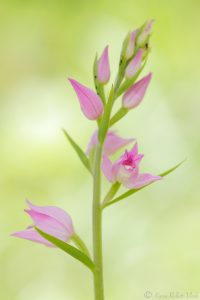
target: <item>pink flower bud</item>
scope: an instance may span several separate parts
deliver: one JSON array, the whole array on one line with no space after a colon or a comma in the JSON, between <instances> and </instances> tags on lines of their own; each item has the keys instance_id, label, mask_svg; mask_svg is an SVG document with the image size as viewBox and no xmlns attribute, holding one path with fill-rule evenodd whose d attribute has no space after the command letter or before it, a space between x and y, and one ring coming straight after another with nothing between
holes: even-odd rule
<instances>
[{"instance_id":1,"label":"pink flower bud","mask_svg":"<svg viewBox=\"0 0 200 300\"><path fill-rule=\"evenodd\" d=\"M140 103L143 99L147 88L150 82L152 75L152 73L149 73L148 75L143 78L139 81L135 83L132 87L130 87L124 95L122 101L122 106L128 109L130 109L134 108L140 104Z\"/></svg>"},{"instance_id":2,"label":"pink flower bud","mask_svg":"<svg viewBox=\"0 0 200 300\"><path fill-rule=\"evenodd\" d=\"M69 79L69 80L73 87L76 93L79 100L80 106L82 111L87 118L91 120L95 120L99 118L102 115L103 111L103 105L101 99L95 92L83 85L79 83L75 80L73 79Z\"/></svg>"},{"instance_id":3,"label":"pink flower bud","mask_svg":"<svg viewBox=\"0 0 200 300\"><path fill-rule=\"evenodd\" d=\"M55 247L55 246L43 238L34 228L34 226L38 227L38 228L46 233L51 235L66 242L70 239L70 237L74 234L74 230L71 218L65 211L57 207L51 206L44 206L42 207L34 205L29 201L26 201L30 209L25 210L31 218L34 224L30 226L25 230L13 233L12 236L14 236L25 239L30 240L34 242L41 243L47 246L51 247Z\"/></svg>"},{"instance_id":4,"label":"pink flower bud","mask_svg":"<svg viewBox=\"0 0 200 300\"><path fill-rule=\"evenodd\" d=\"M134 141L135 139L132 138L128 139L123 138L118 135L114 132L112 131L108 131L105 141L103 150L104 154L109 156L115 153L116 151L130 143ZM87 152L86 150L87 155L90 155L91 151L95 148L98 142L98 130L97 132L96 130L92 136L91 140L88 145Z\"/></svg>"},{"instance_id":5,"label":"pink flower bud","mask_svg":"<svg viewBox=\"0 0 200 300\"><path fill-rule=\"evenodd\" d=\"M132 32L131 32L129 36L128 44L125 52L125 57L127 60L131 58L133 56L135 48L135 43L137 32L137 30L136 30Z\"/></svg>"},{"instance_id":6,"label":"pink flower bud","mask_svg":"<svg viewBox=\"0 0 200 300\"><path fill-rule=\"evenodd\" d=\"M113 164L108 157L104 155L103 158L102 165L102 169L105 176L109 181L113 183L118 182L125 186L125 187L129 189L136 188L140 188L153 182L162 179L162 177L153 175L148 173L142 173L144 174L139 173L139 165L143 157L143 154L138 154L138 149L137 142L132 149L131 151L125 151L125 153L117 160L116 160Z\"/></svg>"},{"instance_id":7,"label":"pink flower bud","mask_svg":"<svg viewBox=\"0 0 200 300\"><path fill-rule=\"evenodd\" d=\"M110 68L109 64L108 49L108 45L104 50L97 63L97 79L99 83L105 84L109 81L110 77Z\"/></svg>"},{"instance_id":8,"label":"pink flower bud","mask_svg":"<svg viewBox=\"0 0 200 300\"><path fill-rule=\"evenodd\" d=\"M154 20L149 20L151 21L147 21L142 31L138 37L137 40L137 46L142 46L151 33L152 32L152 28L154 23Z\"/></svg>"},{"instance_id":9,"label":"pink flower bud","mask_svg":"<svg viewBox=\"0 0 200 300\"><path fill-rule=\"evenodd\" d=\"M142 60L143 54L143 50L141 49L139 49L137 53L129 63L125 71L125 76L128 80L129 79L136 75L136 74L139 70L141 67Z\"/></svg>"}]
</instances>

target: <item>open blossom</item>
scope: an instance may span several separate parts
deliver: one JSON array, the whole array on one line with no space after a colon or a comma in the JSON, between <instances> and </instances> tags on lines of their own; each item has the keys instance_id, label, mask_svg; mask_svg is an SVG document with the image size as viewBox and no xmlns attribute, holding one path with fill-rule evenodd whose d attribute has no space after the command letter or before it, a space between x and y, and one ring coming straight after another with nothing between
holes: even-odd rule
<instances>
[{"instance_id":1,"label":"open blossom","mask_svg":"<svg viewBox=\"0 0 200 300\"><path fill-rule=\"evenodd\" d=\"M129 79L130 78L131 78L136 75L139 70L141 67L142 62L143 50L141 49L139 49L137 53L129 63L125 71L125 77Z\"/></svg>"},{"instance_id":2,"label":"open blossom","mask_svg":"<svg viewBox=\"0 0 200 300\"><path fill-rule=\"evenodd\" d=\"M150 73L137 82L126 91L123 97L122 102L122 106L128 109L130 109L134 108L140 104L140 103L143 99L148 86L152 77L152 73Z\"/></svg>"},{"instance_id":3,"label":"open blossom","mask_svg":"<svg viewBox=\"0 0 200 300\"><path fill-rule=\"evenodd\" d=\"M99 118L102 115L103 111L103 105L100 97L92 90L81 84L75 80L73 79L69 79L69 80L73 87L76 93L79 100L81 109L84 114L87 118L91 120L95 120Z\"/></svg>"},{"instance_id":4,"label":"open blossom","mask_svg":"<svg viewBox=\"0 0 200 300\"><path fill-rule=\"evenodd\" d=\"M156 176L148 173L139 173L139 164L143 157L143 154L138 154L138 149L137 142L132 149L131 151L125 151L125 152L118 160L113 163L110 160L106 155L103 156L102 169L104 174L109 181L113 183L118 182L122 184L129 189L134 188L136 189L144 186L161 179L161 177L160 176Z\"/></svg>"},{"instance_id":5,"label":"open blossom","mask_svg":"<svg viewBox=\"0 0 200 300\"><path fill-rule=\"evenodd\" d=\"M105 84L109 81L110 77L110 68L109 64L108 49L108 45L104 50L97 63L97 79L99 83Z\"/></svg>"},{"instance_id":6,"label":"open blossom","mask_svg":"<svg viewBox=\"0 0 200 300\"><path fill-rule=\"evenodd\" d=\"M125 53L125 57L127 60L131 58L133 56L135 48L135 43L137 34L137 30L134 31L133 31L129 34L129 38L127 47Z\"/></svg>"},{"instance_id":7,"label":"open blossom","mask_svg":"<svg viewBox=\"0 0 200 300\"><path fill-rule=\"evenodd\" d=\"M118 135L113 131L108 131L104 144L104 149L103 151L105 155L109 156L113 154L119 149L125 146L131 142L135 140L136 139L131 138L127 139L123 138ZM88 155L90 155L91 151L95 148L98 142L98 131L96 130L92 136L92 137L88 145L88 147L86 153Z\"/></svg>"},{"instance_id":8,"label":"open blossom","mask_svg":"<svg viewBox=\"0 0 200 300\"><path fill-rule=\"evenodd\" d=\"M154 22L154 20L149 20L151 21L147 21L143 28L141 33L140 34L137 38L137 46L142 46L149 36L150 36Z\"/></svg>"},{"instance_id":9,"label":"open blossom","mask_svg":"<svg viewBox=\"0 0 200 300\"><path fill-rule=\"evenodd\" d=\"M27 201L29 208L24 211L31 217L33 224L24 230L13 233L12 236L14 236L25 239L30 240L34 242L43 244L50 247L56 247L46 240L35 230L34 226L38 227L38 228L46 233L66 242L67 242L74 233L73 223L70 216L63 210L57 207L53 206L38 206L34 205L29 201Z\"/></svg>"}]
</instances>

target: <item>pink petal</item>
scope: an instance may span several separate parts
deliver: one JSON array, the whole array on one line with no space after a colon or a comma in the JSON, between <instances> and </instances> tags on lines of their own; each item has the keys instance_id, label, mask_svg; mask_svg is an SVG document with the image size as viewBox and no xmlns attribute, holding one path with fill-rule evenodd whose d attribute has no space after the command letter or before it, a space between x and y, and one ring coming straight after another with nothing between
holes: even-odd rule
<instances>
[{"instance_id":1,"label":"pink petal","mask_svg":"<svg viewBox=\"0 0 200 300\"><path fill-rule=\"evenodd\" d=\"M109 131L104 144L104 150L105 154L109 156L110 155L114 154L116 151L130 143L134 141L135 139L132 138L128 139L123 138L119 136L114 132Z\"/></svg>"},{"instance_id":2,"label":"pink petal","mask_svg":"<svg viewBox=\"0 0 200 300\"><path fill-rule=\"evenodd\" d=\"M125 73L125 77L129 79L130 78L134 77L140 69L141 67L143 54L143 50L141 49L139 49L137 53L129 63L126 69Z\"/></svg>"},{"instance_id":3,"label":"pink petal","mask_svg":"<svg viewBox=\"0 0 200 300\"><path fill-rule=\"evenodd\" d=\"M43 231L64 241L67 241L71 235L72 234L71 231L69 233L68 231L62 224L62 223L51 217L45 214L37 212L33 210L25 210L30 216L32 219L35 226L36 226Z\"/></svg>"},{"instance_id":4,"label":"pink petal","mask_svg":"<svg viewBox=\"0 0 200 300\"><path fill-rule=\"evenodd\" d=\"M136 83L130 88L128 90L124 95L122 101L122 106L129 109L137 107L143 99L146 91L151 79L152 75L151 73L149 74Z\"/></svg>"},{"instance_id":5,"label":"pink petal","mask_svg":"<svg viewBox=\"0 0 200 300\"><path fill-rule=\"evenodd\" d=\"M108 157L104 155L103 157L102 164L102 170L105 176L110 182L114 182L115 180L115 175L112 170L112 163Z\"/></svg>"},{"instance_id":6,"label":"pink petal","mask_svg":"<svg viewBox=\"0 0 200 300\"><path fill-rule=\"evenodd\" d=\"M153 175L148 173L143 173L145 174L139 174L139 175L135 177L131 177L129 181L126 185L127 188L136 188L136 189L147 185L155 181L163 179L161 178L163 177Z\"/></svg>"},{"instance_id":7,"label":"pink petal","mask_svg":"<svg viewBox=\"0 0 200 300\"><path fill-rule=\"evenodd\" d=\"M115 153L116 151L125 146L131 142L135 140L136 139L126 139L121 137L114 132L113 131L109 131L107 134L106 139L104 145L104 154L108 156L109 156ZM92 149L96 147L98 140L98 133L96 130L92 136L90 143L88 145L87 152L86 150L87 155L90 155Z\"/></svg>"},{"instance_id":8,"label":"pink petal","mask_svg":"<svg viewBox=\"0 0 200 300\"><path fill-rule=\"evenodd\" d=\"M98 61L97 68L97 78L100 83L104 84L108 82L110 78L110 70L108 54L108 45L104 50Z\"/></svg>"},{"instance_id":9,"label":"pink petal","mask_svg":"<svg viewBox=\"0 0 200 300\"><path fill-rule=\"evenodd\" d=\"M87 118L91 120L95 120L99 118L102 115L103 111L103 105L101 99L95 92L83 85L79 83L75 80L73 79L69 79L69 80L73 87L78 97L81 108L82 111Z\"/></svg>"},{"instance_id":10,"label":"pink petal","mask_svg":"<svg viewBox=\"0 0 200 300\"><path fill-rule=\"evenodd\" d=\"M43 244L49 247L55 247L55 246L46 240L41 236L40 235L36 230L32 228L33 229L27 229L22 231L16 232L10 235L24 239L29 240L34 242Z\"/></svg>"},{"instance_id":11,"label":"pink petal","mask_svg":"<svg viewBox=\"0 0 200 300\"><path fill-rule=\"evenodd\" d=\"M69 234L73 234L74 232L74 230L72 220L70 216L62 209L54 206L37 206L33 204L28 200L26 202L31 210L48 216L53 218L63 225L65 227Z\"/></svg>"}]
</instances>

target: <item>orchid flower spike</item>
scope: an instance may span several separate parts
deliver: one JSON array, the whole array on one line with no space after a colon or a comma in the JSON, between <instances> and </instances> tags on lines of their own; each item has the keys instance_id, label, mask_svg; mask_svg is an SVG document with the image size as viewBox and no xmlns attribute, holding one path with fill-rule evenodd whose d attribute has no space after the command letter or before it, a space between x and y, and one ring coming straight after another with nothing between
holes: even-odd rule
<instances>
[{"instance_id":1,"label":"orchid flower spike","mask_svg":"<svg viewBox=\"0 0 200 300\"><path fill-rule=\"evenodd\" d=\"M103 151L105 155L109 156L115 153L116 151L130 143L134 141L136 139L131 138L127 139L123 138L118 135L113 131L108 131L104 144L104 148ZM86 153L89 156L93 149L95 149L96 146L98 142L98 131L95 131L88 145L88 147Z\"/></svg>"},{"instance_id":2,"label":"orchid flower spike","mask_svg":"<svg viewBox=\"0 0 200 300\"><path fill-rule=\"evenodd\" d=\"M149 73L149 74L136 83L131 87L127 90L122 99L122 106L125 108L130 109L134 108L140 104L140 103L143 99L148 86L152 77L152 73Z\"/></svg>"},{"instance_id":3,"label":"orchid flower spike","mask_svg":"<svg viewBox=\"0 0 200 300\"><path fill-rule=\"evenodd\" d=\"M126 60L128 60L133 56L135 49L135 43L137 34L137 30L134 31L131 31L133 32L129 33L128 39L128 43L127 46L125 50L125 56Z\"/></svg>"},{"instance_id":4,"label":"orchid flower spike","mask_svg":"<svg viewBox=\"0 0 200 300\"><path fill-rule=\"evenodd\" d=\"M38 227L38 228L46 233L66 242L75 234L74 229L72 221L70 216L63 210L57 207L53 206L39 206L33 205L30 201L26 200L29 208L24 211L31 217L33 224L23 231L19 231L12 234L13 236L33 241L34 242L43 244L50 247L55 247L55 246L42 237L35 229L34 226Z\"/></svg>"},{"instance_id":5,"label":"orchid flower spike","mask_svg":"<svg viewBox=\"0 0 200 300\"><path fill-rule=\"evenodd\" d=\"M125 76L128 80L129 79L135 76L140 69L141 67L143 55L143 50L140 48L137 53L129 63L125 71Z\"/></svg>"},{"instance_id":6,"label":"orchid flower spike","mask_svg":"<svg viewBox=\"0 0 200 300\"><path fill-rule=\"evenodd\" d=\"M151 21L147 21L144 25L141 32L137 38L137 45L138 47L143 46L145 42L147 42L152 31L152 28L155 21L153 20L149 20Z\"/></svg>"},{"instance_id":7,"label":"orchid flower spike","mask_svg":"<svg viewBox=\"0 0 200 300\"><path fill-rule=\"evenodd\" d=\"M99 83L104 84L108 83L108 82L110 78L110 69L108 53L108 46L106 46L106 48L104 50L97 63L97 79Z\"/></svg>"},{"instance_id":8,"label":"orchid flower spike","mask_svg":"<svg viewBox=\"0 0 200 300\"><path fill-rule=\"evenodd\" d=\"M73 87L77 95L80 105L82 111L87 118L91 120L96 120L102 115L104 108L103 109L103 104L100 97L92 90L81 84L75 80L73 79L69 79L69 80Z\"/></svg>"},{"instance_id":9,"label":"orchid flower spike","mask_svg":"<svg viewBox=\"0 0 200 300\"><path fill-rule=\"evenodd\" d=\"M110 182L114 183L118 182L125 186L126 188L130 189L134 188L137 189L149 184L155 181L162 179L162 177L153 175L148 173L139 173L139 164L143 157L143 154L138 154L138 149L137 142L132 149L131 151L125 151L125 153L116 161L112 164L112 163L109 158L105 155L103 156L102 169L105 176Z\"/></svg>"}]
</instances>

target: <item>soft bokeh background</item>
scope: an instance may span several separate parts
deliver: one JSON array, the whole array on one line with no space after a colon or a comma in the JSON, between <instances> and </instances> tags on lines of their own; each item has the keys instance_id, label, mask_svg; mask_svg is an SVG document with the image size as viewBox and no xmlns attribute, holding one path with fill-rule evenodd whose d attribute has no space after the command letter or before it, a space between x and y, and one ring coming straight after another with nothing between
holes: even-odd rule
<instances>
[{"instance_id":1,"label":"soft bokeh background","mask_svg":"<svg viewBox=\"0 0 200 300\"><path fill-rule=\"evenodd\" d=\"M106 210L104 216L104 236L105 288L107 300L136 299L145 299L144 292L150 291L154 299L173 292L184 293L200 293L199 277L200 273L200 237L199 174L200 149L199 130L200 94L199 73L200 63L199 54L200 2L196 0L177 0L161 1L157 0L97 1L21 1L2 0L0 6L0 79L1 83L0 96L0 202L0 300L58 300L93 299L92 279L87 269L60 251L52 250L30 242L9 237L10 232L22 229L29 224L29 218L23 213L25 197L40 205L51 204L61 206L71 214L78 232L84 238L91 249L91 179L62 134L61 128L65 127L84 149L94 129L95 123L87 120L80 112L78 102L67 80L68 75L92 87L91 69L95 51L101 52L104 46L109 44L113 74L116 70L121 43L127 31L142 24L146 19L152 18L156 19L152 41L153 48L145 73L151 70L155 74L143 104L115 127L121 135L137 137L141 151L146 154L142 167L155 173L164 171L186 157L187 161L181 168L161 182L152 186Z\"/></svg>"}]
</instances>

